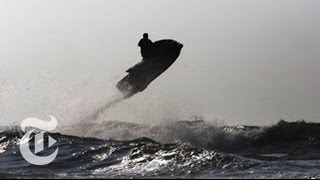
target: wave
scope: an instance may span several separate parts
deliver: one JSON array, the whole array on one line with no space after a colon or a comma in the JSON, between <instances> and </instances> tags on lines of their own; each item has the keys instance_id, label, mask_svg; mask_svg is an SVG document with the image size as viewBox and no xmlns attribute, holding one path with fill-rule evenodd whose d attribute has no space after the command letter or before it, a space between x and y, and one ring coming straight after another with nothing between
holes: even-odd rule
<instances>
[{"instance_id":1,"label":"wave","mask_svg":"<svg viewBox=\"0 0 320 180\"><path fill-rule=\"evenodd\" d=\"M22 137L22 133L18 131L8 131L2 133L0 144L4 150L0 155L0 177L13 177L17 178L17 176L25 178L32 177L75 177L74 175L82 177L87 177L92 174L96 177L139 177L166 176L173 175L177 176L194 175L206 170L215 171L230 171L238 169L246 169L256 164L236 156L189 146L184 144L162 144L147 138L143 138L127 141L105 140L63 135L58 133L48 134L59 142L51 148L59 147L59 153L56 160L50 164L45 166L34 166L25 162L18 150L19 139ZM46 150L40 155L50 154L50 150ZM44 168L49 170L44 172Z\"/></svg>"},{"instance_id":2,"label":"wave","mask_svg":"<svg viewBox=\"0 0 320 180\"><path fill-rule=\"evenodd\" d=\"M307 123L303 121L293 122L280 121L275 125L267 127L249 126L219 126L211 125L202 120L196 121L181 121L156 125L147 125L123 122L115 121L109 121L97 124L93 123L80 124L72 126L72 128L65 128L62 132L73 135L88 137L94 137L106 139L127 140L132 140L141 137L147 137L161 143L187 143L193 146L203 148L222 151L228 153L234 153L249 157L256 156L259 154L287 154L281 158L292 159L320 159L320 155L318 152L320 148L320 124L316 123Z\"/></svg>"},{"instance_id":3,"label":"wave","mask_svg":"<svg viewBox=\"0 0 320 180\"><path fill-rule=\"evenodd\" d=\"M294 170L291 174L286 171L286 177L305 177L307 171L308 178L318 177L316 172L312 177L306 169L319 168L320 152L320 124L314 123L308 123L301 121L292 123L281 121L275 125L268 127L244 126L220 127L208 124L201 121L183 121L152 126L139 124L112 121L97 125L93 123L85 126L82 130L90 128L91 132L84 132L87 136L96 134L96 137L88 137L60 134L64 131L77 134L76 127L72 125L74 132L67 128L58 133L46 134L57 140L56 144L39 155L49 154L59 146L59 153L54 162L45 166L34 166L26 162L21 156L18 145L24 133L17 128L8 129L0 133L0 177L11 178L52 177L56 178L79 177L88 178L92 177L96 178L111 177L115 178L142 177L222 177L239 177L240 174L250 178L259 177L268 169L268 173L294 166ZM292 161L300 163L292 165ZM260 175L253 174L256 170ZM105 138L96 138L101 135ZM302 174L297 174L298 170Z\"/></svg>"}]
</instances>

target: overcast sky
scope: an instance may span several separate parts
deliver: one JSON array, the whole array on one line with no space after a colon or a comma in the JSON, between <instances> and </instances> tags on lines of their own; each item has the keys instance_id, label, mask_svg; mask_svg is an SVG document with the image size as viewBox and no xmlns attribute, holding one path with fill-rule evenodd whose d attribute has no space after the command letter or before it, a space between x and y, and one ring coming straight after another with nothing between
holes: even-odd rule
<instances>
[{"instance_id":1,"label":"overcast sky","mask_svg":"<svg viewBox=\"0 0 320 180\"><path fill-rule=\"evenodd\" d=\"M108 86L112 86L125 75L125 70L142 59L137 44L143 33L147 31L152 40L167 38L174 39L184 44L181 55L175 63L143 92L115 107L106 119L128 120L137 119L148 122L154 122L155 116L159 117L159 111L164 118L180 119L192 114L205 116L208 121L222 121L228 124L252 124L257 125L274 123L281 119L292 121L303 119L320 123L320 1L314 0L192 0L112 0L108 1L98 0L49 0L11 1L0 1L0 120L5 124L10 124L31 116L45 117L48 113L64 120L77 113L82 112L104 93L108 93Z\"/></svg>"}]
</instances>

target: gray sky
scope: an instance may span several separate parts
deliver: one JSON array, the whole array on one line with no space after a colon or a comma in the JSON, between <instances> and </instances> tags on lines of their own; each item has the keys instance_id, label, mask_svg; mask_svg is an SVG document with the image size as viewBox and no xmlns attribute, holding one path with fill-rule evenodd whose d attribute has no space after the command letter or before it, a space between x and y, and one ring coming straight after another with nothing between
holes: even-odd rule
<instances>
[{"instance_id":1,"label":"gray sky","mask_svg":"<svg viewBox=\"0 0 320 180\"><path fill-rule=\"evenodd\" d=\"M180 119L194 114L205 116L208 121L223 121L227 124L252 124L257 125L274 123L282 118L291 122L303 118L308 121L320 122L320 59L320 1L314 0L218 0L142 0L112 0L108 1L96 0L54 0L8 1L0 1L0 120L6 124L20 121L26 117L52 115L62 119L77 119L74 115L96 106L95 101L120 79L125 75L124 70L141 60L137 44L143 32L148 32L153 40L168 38L176 39L184 44L182 54L174 65L150 85L146 91L120 104L106 115L106 119L130 120L141 119L136 121L155 122L158 117Z\"/></svg>"}]
</instances>

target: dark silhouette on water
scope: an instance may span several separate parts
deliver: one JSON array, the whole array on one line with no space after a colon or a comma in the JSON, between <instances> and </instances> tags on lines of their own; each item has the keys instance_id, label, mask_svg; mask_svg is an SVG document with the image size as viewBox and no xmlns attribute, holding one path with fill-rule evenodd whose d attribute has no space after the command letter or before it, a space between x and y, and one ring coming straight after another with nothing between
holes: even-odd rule
<instances>
[{"instance_id":1,"label":"dark silhouette on water","mask_svg":"<svg viewBox=\"0 0 320 180\"><path fill-rule=\"evenodd\" d=\"M141 62L132 67L125 72L130 73L125 76L122 80L117 83L117 88L124 94L126 98L130 97L135 94L142 91L155 79L173 64L178 57L183 46L182 44L174 40L167 39L163 40L155 41L154 43L148 38L148 34L145 33L143 39L141 39L138 45L141 47L141 51L143 59Z\"/></svg>"},{"instance_id":2,"label":"dark silhouette on water","mask_svg":"<svg viewBox=\"0 0 320 180\"><path fill-rule=\"evenodd\" d=\"M153 52L152 50L153 46L153 42L149 39L148 34L149 33L144 33L143 36L143 38L139 41L138 46L140 46L141 50L141 54L143 58L151 58L153 56Z\"/></svg>"},{"instance_id":3,"label":"dark silhouette on water","mask_svg":"<svg viewBox=\"0 0 320 180\"><path fill-rule=\"evenodd\" d=\"M142 61L126 71L128 74L122 80L118 82L116 86L121 93L121 96L115 96L112 98L107 100L105 104L104 104L91 114L82 119L88 119L95 120L107 109L111 107L122 100L130 97L137 93L142 91L147 88L148 85L161 74L172 65L179 55L183 45L175 40L163 40L157 41L153 43L148 37L146 32L143 39L141 39L138 45L141 47L141 53L143 57Z\"/></svg>"}]
</instances>

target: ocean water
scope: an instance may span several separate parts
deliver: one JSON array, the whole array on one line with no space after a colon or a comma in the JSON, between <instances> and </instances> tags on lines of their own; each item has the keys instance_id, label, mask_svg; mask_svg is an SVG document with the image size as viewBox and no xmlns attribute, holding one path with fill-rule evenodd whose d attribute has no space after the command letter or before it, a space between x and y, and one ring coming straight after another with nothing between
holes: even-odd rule
<instances>
[{"instance_id":1,"label":"ocean water","mask_svg":"<svg viewBox=\"0 0 320 180\"><path fill-rule=\"evenodd\" d=\"M283 121L269 127L235 126L229 127L212 125L201 120L196 121L181 121L156 125L149 125L129 123L116 121L109 121L101 123L81 124L76 124L59 129L54 133L46 134L57 140L56 144L36 155L43 155L50 154L59 146L59 152L56 159L50 164L43 166L35 166L24 160L20 153L19 146L20 139L25 134L17 127L10 127L2 128L0 135L0 178L320 178L320 124L308 123L302 121L290 123ZM31 140L30 146L35 141Z\"/></svg>"}]
</instances>

